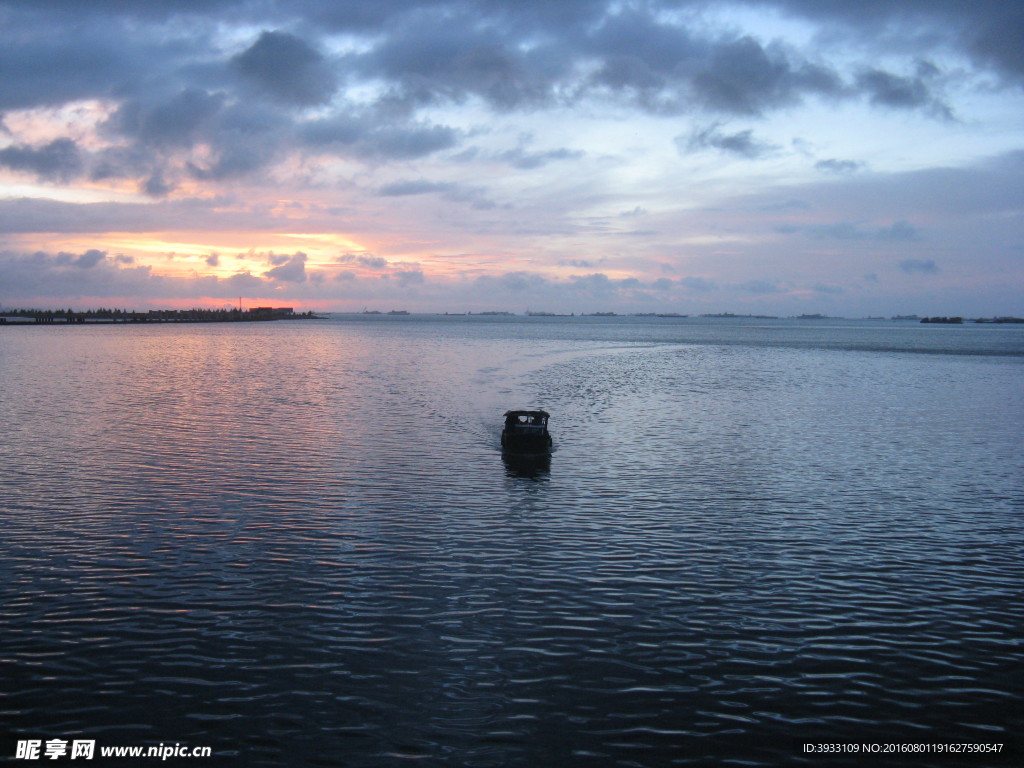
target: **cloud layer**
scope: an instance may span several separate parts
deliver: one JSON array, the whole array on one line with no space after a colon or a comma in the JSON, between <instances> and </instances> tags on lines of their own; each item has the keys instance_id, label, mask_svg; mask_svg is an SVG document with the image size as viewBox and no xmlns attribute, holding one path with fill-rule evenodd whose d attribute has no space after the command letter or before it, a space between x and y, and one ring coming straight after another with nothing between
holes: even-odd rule
<instances>
[{"instance_id":1,"label":"cloud layer","mask_svg":"<svg viewBox=\"0 0 1024 768\"><path fill-rule=\"evenodd\" d=\"M1024 121L1024 8L1001 0L753 1L725 5L709 1L503 0L373 1L173 0L133 3L0 1L0 159L3 303L112 295L149 303L171 298L213 300L246 291L342 308L375 299L445 310L450 303L518 309L545 301L560 309L728 309L744 304L795 310L902 311L904 302L936 304L973 297L969 311L1016 311L1003 286L1021 277L1021 207L1010 176L1020 166ZM952 189L917 189L916 180L930 173L959 184ZM103 278L88 286L67 278L76 270ZM867 188L891 204L872 205Z\"/></svg>"}]
</instances>

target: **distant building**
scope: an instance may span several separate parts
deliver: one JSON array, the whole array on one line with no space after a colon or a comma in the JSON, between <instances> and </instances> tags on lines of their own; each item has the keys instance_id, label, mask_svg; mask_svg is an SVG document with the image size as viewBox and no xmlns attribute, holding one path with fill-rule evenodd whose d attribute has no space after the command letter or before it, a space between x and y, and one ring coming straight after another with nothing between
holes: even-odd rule
<instances>
[{"instance_id":1,"label":"distant building","mask_svg":"<svg viewBox=\"0 0 1024 768\"><path fill-rule=\"evenodd\" d=\"M272 307L256 307L249 309L249 313L253 316L259 319L289 316L294 314L294 309L290 307L282 307L278 308Z\"/></svg>"}]
</instances>

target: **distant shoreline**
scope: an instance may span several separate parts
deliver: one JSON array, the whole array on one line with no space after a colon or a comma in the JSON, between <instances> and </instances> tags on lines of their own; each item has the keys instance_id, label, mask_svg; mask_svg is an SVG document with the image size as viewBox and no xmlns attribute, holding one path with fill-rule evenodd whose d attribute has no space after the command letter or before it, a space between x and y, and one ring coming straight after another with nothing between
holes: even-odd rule
<instances>
[{"instance_id":1,"label":"distant shoreline","mask_svg":"<svg viewBox=\"0 0 1024 768\"><path fill-rule=\"evenodd\" d=\"M637 312L625 314L606 312L571 314L528 311L522 314L508 311L492 311L459 313L441 312L411 313L407 311L375 312L295 312L292 308L257 307L246 309L220 309L158 310L138 311L101 309L84 311L19 309L0 311L0 327L167 324L173 323L247 323L286 320L325 320L332 316L370 316L393 319L412 317L455 317L545 319L550 318L566 319L579 318L660 319L681 320L695 317L686 314ZM868 320L952 325L967 324L1024 324L1024 318L1013 316L981 318L965 318L957 316L922 317L914 315L896 315L888 318L882 317L852 318L811 314L784 317L771 315L724 313L699 314L695 319L809 321L851 321Z\"/></svg>"},{"instance_id":2,"label":"distant shoreline","mask_svg":"<svg viewBox=\"0 0 1024 768\"><path fill-rule=\"evenodd\" d=\"M77 312L72 310L12 310L5 312L0 311L0 326L61 326L186 323L230 323L267 322L281 320L308 319L325 319L310 312L297 313L291 308L258 307L249 309L213 310L198 309L184 310L150 310L146 312L102 309Z\"/></svg>"}]
</instances>

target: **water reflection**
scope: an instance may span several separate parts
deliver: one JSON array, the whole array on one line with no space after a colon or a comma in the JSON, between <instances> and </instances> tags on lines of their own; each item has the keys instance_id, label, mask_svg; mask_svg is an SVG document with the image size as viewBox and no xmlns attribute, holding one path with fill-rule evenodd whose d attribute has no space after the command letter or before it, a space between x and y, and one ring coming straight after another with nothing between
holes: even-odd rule
<instances>
[{"instance_id":1,"label":"water reflection","mask_svg":"<svg viewBox=\"0 0 1024 768\"><path fill-rule=\"evenodd\" d=\"M512 477L536 480L545 479L550 475L551 463L551 454L531 455L515 455L504 453L502 457L507 476Z\"/></svg>"},{"instance_id":2,"label":"water reflection","mask_svg":"<svg viewBox=\"0 0 1024 768\"><path fill-rule=\"evenodd\" d=\"M111 744L172 741L206 744L251 766L343 764L361 768L415 759L452 766L741 764L786 765L797 756L787 736L835 742L921 740L928 733L1015 746L1024 620L1021 607L1024 391L1019 357L967 354L986 333L786 326L784 339L753 339L756 329L697 326L689 338L664 338L680 325L477 323L432 322L4 330L0 335L0 523L5 535L0 567L0 657L11 661L4 725L19 738L79 734ZM499 417L509 403L545 402L557 416L558 453L529 459L499 455ZM932 340L928 355L882 351L903 337L966 340L949 355Z\"/></svg>"}]
</instances>

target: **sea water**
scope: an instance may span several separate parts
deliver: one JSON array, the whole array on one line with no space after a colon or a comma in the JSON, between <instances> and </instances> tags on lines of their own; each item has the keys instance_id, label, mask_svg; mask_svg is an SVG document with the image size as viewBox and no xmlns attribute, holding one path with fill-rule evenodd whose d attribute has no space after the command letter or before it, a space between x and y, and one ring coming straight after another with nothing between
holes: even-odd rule
<instances>
[{"instance_id":1,"label":"sea water","mask_svg":"<svg viewBox=\"0 0 1024 768\"><path fill-rule=\"evenodd\" d=\"M98 745L208 745L219 765L623 766L821 764L808 745L839 744L828 764L863 764L871 745L1004 744L999 753L887 753L886 765L987 765L1020 760L1024 674L1024 327L988 325L936 326L884 321L336 315L329 319L243 324L0 328L0 716L8 758L30 740L91 740ZM524 406L548 409L556 448L548 461L524 465L501 458L499 438L503 411Z\"/></svg>"}]
</instances>

